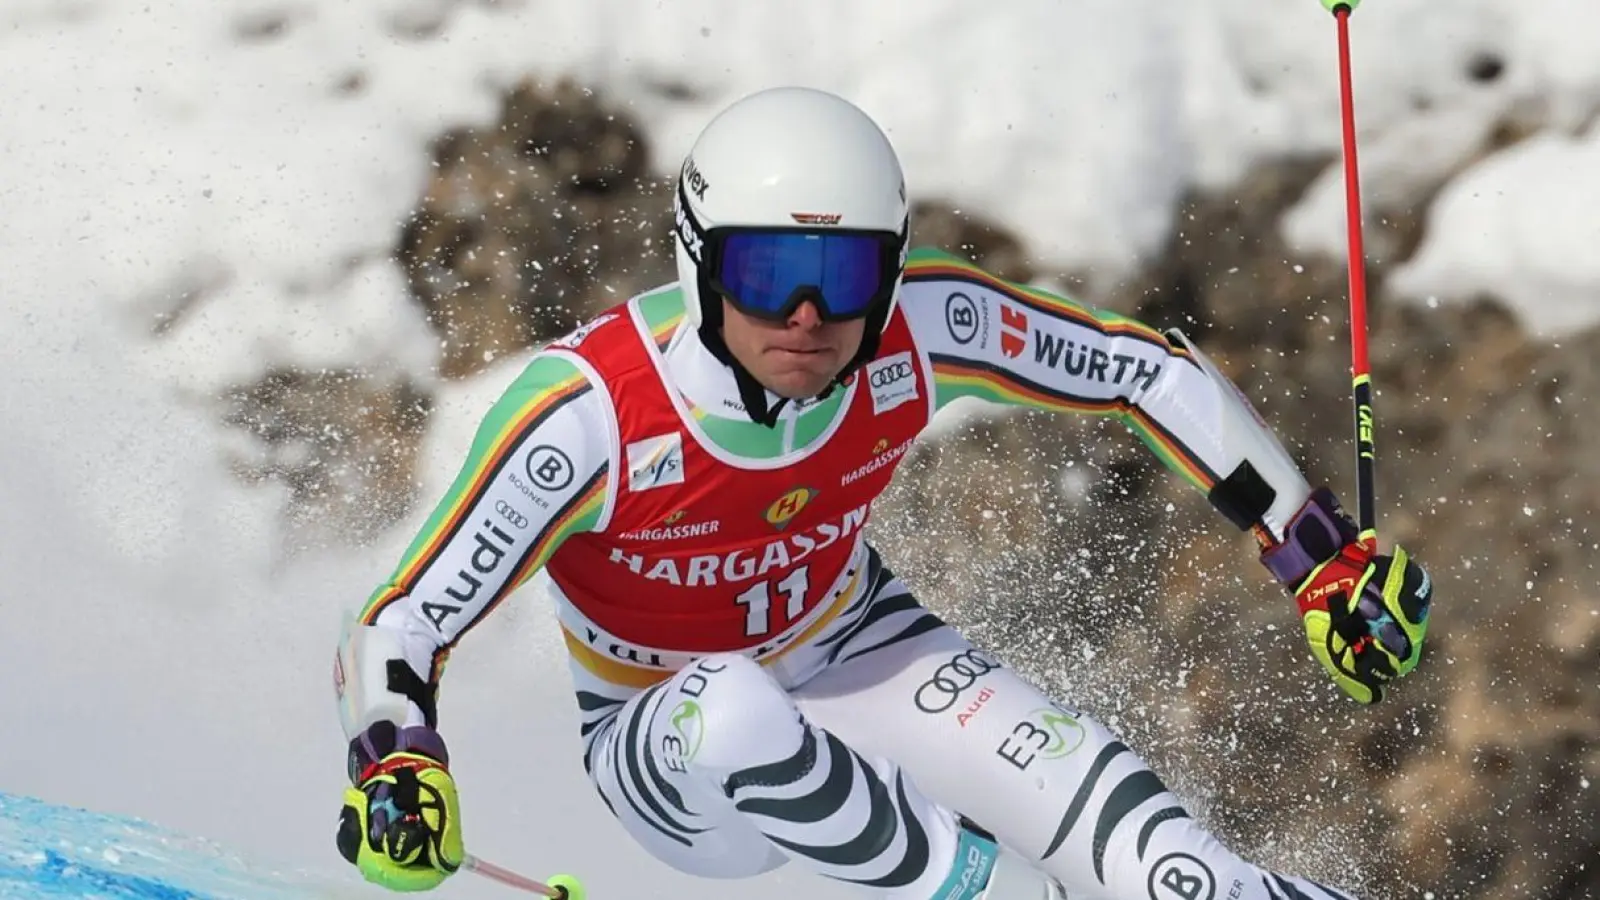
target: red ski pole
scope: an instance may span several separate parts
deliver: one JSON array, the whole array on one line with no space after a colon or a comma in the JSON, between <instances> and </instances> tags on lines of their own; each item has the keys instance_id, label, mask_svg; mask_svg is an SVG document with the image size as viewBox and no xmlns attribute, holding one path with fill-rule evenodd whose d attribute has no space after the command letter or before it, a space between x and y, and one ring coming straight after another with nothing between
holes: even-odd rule
<instances>
[{"instance_id":1,"label":"red ski pole","mask_svg":"<svg viewBox=\"0 0 1600 900\"><path fill-rule=\"evenodd\" d=\"M461 868L518 890L556 900L585 900L585 891L582 885L575 877L568 875L558 875L551 877L548 885L468 854Z\"/></svg>"},{"instance_id":2,"label":"red ski pole","mask_svg":"<svg viewBox=\"0 0 1600 900\"><path fill-rule=\"evenodd\" d=\"M1370 369L1368 351L1366 293L1361 209L1349 43L1349 18L1361 0L1320 0L1336 19L1337 30L1348 242L1348 268L1352 361L1352 380L1357 461L1358 515L1361 541L1376 551L1374 467L1375 447L1373 438L1374 424Z\"/></svg>"}]
</instances>

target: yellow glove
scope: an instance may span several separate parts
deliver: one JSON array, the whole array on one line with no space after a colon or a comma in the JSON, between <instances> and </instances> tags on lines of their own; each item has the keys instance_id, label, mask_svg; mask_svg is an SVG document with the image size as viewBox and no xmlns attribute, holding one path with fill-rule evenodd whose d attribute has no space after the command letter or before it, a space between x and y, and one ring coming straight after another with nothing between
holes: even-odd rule
<instances>
[{"instance_id":1,"label":"yellow glove","mask_svg":"<svg viewBox=\"0 0 1600 900\"><path fill-rule=\"evenodd\" d=\"M1431 607L1432 587L1428 573L1397 546L1391 555L1374 555L1374 541L1359 541L1355 528L1326 488L1319 488L1291 521L1284 542L1264 553L1263 561L1295 596L1312 654L1346 693L1364 705L1381 701L1387 683L1412 671L1420 659Z\"/></svg>"},{"instance_id":2,"label":"yellow glove","mask_svg":"<svg viewBox=\"0 0 1600 900\"><path fill-rule=\"evenodd\" d=\"M1374 556L1355 544L1315 569L1295 594L1312 653L1346 693L1361 703L1370 704L1383 699L1383 685L1412 671L1418 663L1427 628L1431 591L1430 578L1401 548L1395 547L1392 556Z\"/></svg>"},{"instance_id":3,"label":"yellow glove","mask_svg":"<svg viewBox=\"0 0 1600 900\"><path fill-rule=\"evenodd\" d=\"M346 860L357 866L366 880L397 891L432 890L460 867L464 858L456 785L448 770L448 756L441 738L433 730L420 725L402 729L382 720L350 742L348 765L352 786L345 789L337 838L338 849Z\"/></svg>"}]
</instances>

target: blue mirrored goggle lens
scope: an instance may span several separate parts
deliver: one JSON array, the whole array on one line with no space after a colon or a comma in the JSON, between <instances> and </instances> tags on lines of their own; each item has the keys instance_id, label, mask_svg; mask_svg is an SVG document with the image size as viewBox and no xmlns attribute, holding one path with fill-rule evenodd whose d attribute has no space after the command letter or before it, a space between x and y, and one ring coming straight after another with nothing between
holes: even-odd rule
<instances>
[{"instance_id":1,"label":"blue mirrored goggle lens","mask_svg":"<svg viewBox=\"0 0 1600 900\"><path fill-rule=\"evenodd\" d=\"M861 234L812 234L788 232L734 232L724 237L717 274L720 286L739 307L750 313L778 316L793 312L790 303L801 288L816 289L830 318L852 318L866 314L884 285L884 245L880 239Z\"/></svg>"}]
</instances>

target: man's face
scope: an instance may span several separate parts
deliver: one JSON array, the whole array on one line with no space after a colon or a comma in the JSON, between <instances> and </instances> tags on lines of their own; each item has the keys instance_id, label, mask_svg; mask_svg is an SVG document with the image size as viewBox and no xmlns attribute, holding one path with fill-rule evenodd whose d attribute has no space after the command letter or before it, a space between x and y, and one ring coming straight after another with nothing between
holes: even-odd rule
<instances>
[{"instance_id":1,"label":"man's face","mask_svg":"<svg viewBox=\"0 0 1600 900\"><path fill-rule=\"evenodd\" d=\"M762 385L779 396L795 399L811 397L821 393L856 354L864 334L865 319L856 319L839 322L824 322L814 304L804 301L785 322L772 322L744 315L724 297L722 337L732 356Z\"/></svg>"}]
</instances>

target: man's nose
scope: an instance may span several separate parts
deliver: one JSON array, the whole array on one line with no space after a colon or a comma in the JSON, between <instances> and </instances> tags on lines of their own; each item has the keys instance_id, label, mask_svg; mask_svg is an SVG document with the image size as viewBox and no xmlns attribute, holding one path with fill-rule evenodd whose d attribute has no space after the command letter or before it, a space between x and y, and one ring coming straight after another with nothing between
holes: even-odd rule
<instances>
[{"instance_id":1,"label":"man's nose","mask_svg":"<svg viewBox=\"0 0 1600 900\"><path fill-rule=\"evenodd\" d=\"M808 299L800 302L788 319L787 324L792 327L808 330L814 329L823 324L821 312L813 301Z\"/></svg>"}]
</instances>

